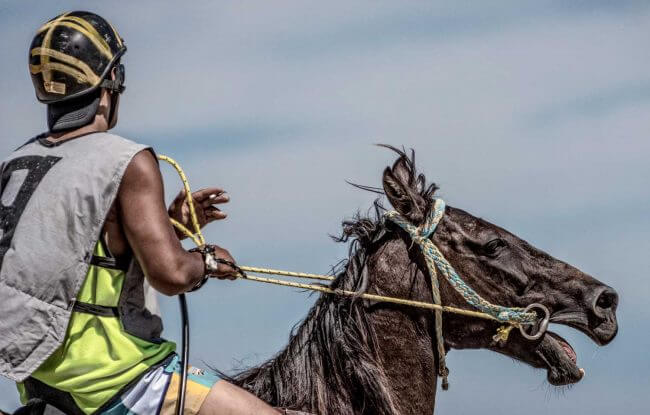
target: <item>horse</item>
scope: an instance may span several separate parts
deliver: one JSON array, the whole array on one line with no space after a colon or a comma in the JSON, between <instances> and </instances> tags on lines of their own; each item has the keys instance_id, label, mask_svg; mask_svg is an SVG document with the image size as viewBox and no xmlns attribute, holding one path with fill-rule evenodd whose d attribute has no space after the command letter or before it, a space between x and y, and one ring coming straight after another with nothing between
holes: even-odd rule
<instances>
[{"instance_id":1,"label":"horse","mask_svg":"<svg viewBox=\"0 0 650 415\"><path fill-rule=\"evenodd\" d=\"M278 408L287 408L287 413L348 414L430 414L434 413L440 359L435 328L435 314L428 310L390 303L322 294L302 322L292 330L287 346L268 361L230 376L221 375ZM547 308L550 322L565 325L584 333L600 346L610 343L618 332L616 313L618 296L615 290L572 266L551 256L504 229L458 208L447 206L431 240L467 284L490 303L511 307L525 307L536 302ZM383 218L384 209L378 199L369 213L343 222L343 233L334 239L349 243L349 258L339 266L330 288L409 299L432 303L432 282L422 252L402 228ZM500 322L463 315L445 313L442 322L445 354L453 349L488 349L545 371L550 385L567 385L579 382L585 372L577 366L576 352L567 340L549 330L533 341L514 329L505 343L494 337ZM427 184L426 177L416 171L415 154L385 145L397 154L397 160L383 171L383 188L358 186L384 195L397 213L417 227L424 222L435 201L436 183ZM440 278L439 291L443 305L472 309L446 279Z\"/></svg>"}]
</instances>

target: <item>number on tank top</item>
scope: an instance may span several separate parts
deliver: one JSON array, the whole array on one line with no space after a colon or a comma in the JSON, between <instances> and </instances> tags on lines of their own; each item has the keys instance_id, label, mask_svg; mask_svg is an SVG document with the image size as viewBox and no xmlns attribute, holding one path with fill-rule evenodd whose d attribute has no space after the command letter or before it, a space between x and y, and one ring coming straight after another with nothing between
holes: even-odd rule
<instances>
[{"instance_id":1,"label":"number on tank top","mask_svg":"<svg viewBox=\"0 0 650 415\"><path fill-rule=\"evenodd\" d=\"M1 176L0 215L0 269L6 252L10 247L15 229L29 201L39 184L48 172L62 158L50 156L24 156L12 160L6 164Z\"/></svg>"}]
</instances>

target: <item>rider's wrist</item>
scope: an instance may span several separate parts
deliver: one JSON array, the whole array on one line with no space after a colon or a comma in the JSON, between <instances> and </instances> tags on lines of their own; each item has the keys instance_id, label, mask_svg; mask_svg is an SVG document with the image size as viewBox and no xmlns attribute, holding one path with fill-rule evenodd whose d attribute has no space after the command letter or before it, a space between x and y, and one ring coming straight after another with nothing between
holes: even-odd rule
<instances>
[{"instance_id":1,"label":"rider's wrist","mask_svg":"<svg viewBox=\"0 0 650 415\"><path fill-rule=\"evenodd\" d=\"M209 278L212 275L217 272L218 268L218 263L214 256L214 247L209 245L206 245L192 249L188 252L200 253L203 263L203 275L201 279L196 283L190 291L195 291L202 287Z\"/></svg>"}]
</instances>

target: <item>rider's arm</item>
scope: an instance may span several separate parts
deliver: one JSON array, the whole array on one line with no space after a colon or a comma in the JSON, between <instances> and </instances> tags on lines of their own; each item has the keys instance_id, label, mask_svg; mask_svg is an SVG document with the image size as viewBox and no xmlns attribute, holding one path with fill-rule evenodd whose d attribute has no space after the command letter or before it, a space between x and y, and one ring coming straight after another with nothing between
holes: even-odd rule
<instances>
[{"instance_id":1,"label":"rider's arm","mask_svg":"<svg viewBox=\"0 0 650 415\"><path fill-rule=\"evenodd\" d=\"M204 274L204 263L200 253L188 253L181 245L170 223L168 213L165 206L163 184L158 164L150 151L144 150L135 155L126 169L117 197L121 221L128 241L150 284L157 290L167 295L175 295L189 290L201 280Z\"/></svg>"}]
</instances>

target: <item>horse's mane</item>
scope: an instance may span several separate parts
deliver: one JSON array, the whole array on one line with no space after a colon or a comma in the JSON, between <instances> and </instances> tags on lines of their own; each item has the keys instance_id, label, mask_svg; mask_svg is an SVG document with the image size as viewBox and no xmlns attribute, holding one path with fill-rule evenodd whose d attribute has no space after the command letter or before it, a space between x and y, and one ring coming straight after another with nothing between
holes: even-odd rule
<instances>
[{"instance_id":1,"label":"horse's mane","mask_svg":"<svg viewBox=\"0 0 650 415\"><path fill-rule=\"evenodd\" d=\"M322 294L302 322L293 328L286 348L268 361L257 367L250 368L227 379L251 392L273 406L305 410L320 414L371 413L381 415L395 414L399 412L392 401L387 380L377 356L376 333L368 321L362 300ZM336 279L332 282L331 287L364 293L368 285L366 261L382 240L394 234L388 231L382 220L384 209L377 198L368 213L364 215L357 213L353 218L342 223L342 235L332 238L339 242L350 242L349 257L335 268ZM411 176L409 181L426 200L430 199L436 188L433 184L425 189L425 177L416 173L413 152L410 158L402 151L389 146L408 164Z\"/></svg>"}]
</instances>

